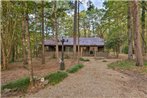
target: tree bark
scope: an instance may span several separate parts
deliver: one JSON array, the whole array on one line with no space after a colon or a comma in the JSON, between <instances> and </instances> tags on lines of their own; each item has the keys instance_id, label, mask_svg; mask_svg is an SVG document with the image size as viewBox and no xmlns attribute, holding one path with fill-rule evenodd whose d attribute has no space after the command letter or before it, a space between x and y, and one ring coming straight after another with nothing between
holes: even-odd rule
<instances>
[{"instance_id":1,"label":"tree bark","mask_svg":"<svg viewBox=\"0 0 147 98\"><path fill-rule=\"evenodd\" d=\"M86 24L85 26L86 23L84 18L84 37L86 37Z\"/></svg>"},{"instance_id":2,"label":"tree bark","mask_svg":"<svg viewBox=\"0 0 147 98\"><path fill-rule=\"evenodd\" d=\"M12 54L11 61L12 62L16 61L15 60L15 54L16 48L15 50L15 45L13 45L12 48L12 52L11 56Z\"/></svg>"},{"instance_id":3,"label":"tree bark","mask_svg":"<svg viewBox=\"0 0 147 98\"><path fill-rule=\"evenodd\" d=\"M5 22L6 23L1 26L3 26L1 36L2 41L1 39L2 47L2 54L3 62L2 63L3 69L7 69L7 65L9 62L11 55L12 48L14 44L14 38L16 23L16 21L13 21L12 18L6 18ZM8 8L9 6L7 3L7 9L6 13L9 14L9 12L10 12ZM3 21L2 23L4 23Z\"/></svg>"},{"instance_id":4,"label":"tree bark","mask_svg":"<svg viewBox=\"0 0 147 98\"><path fill-rule=\"evenodd\" d=\"M5 41L4 40L5 36L4 38L5 33L3 32L7 32L5 31L9 32L8 31L7 27L5 28L4 29L4 25L2 25L2 29L0 30L2 30L1 37L1 45L2 59L2 68L3 70L7 69L7 63L6 59L7 61L6 57L7 58L6 54ZM6 31L5 30L6 28Z\"/></svg>"},{"instance_id":5,"label":"tree bark","mask_svg":"<svg viewBox=\"0 0 147 98\"><path fill-rule=\"evenodd\" d=\"M30 41L30 36L29 27L29 23L28 10L28 6L26 2L26 20L25 21L26 33L27 37L26 35L27 39L27 47L28 57L27 55L29 68L30 79L31 85L35 86L34 85L33 72L32 60L31 55L31 49L30 44L31 46Z\"/></svg>"},{"instance_id":6,"label":"tree bark","mask_svg":"<svg viewBox=\"0 0 147 98\"><path fill-rule=\"evenodd\" d=\"M18 60L18 58L21 58L19 52L17 51L20 51L18 47L18 45L16 45L15 48L15 60Z\"/></svg>"},{"instance_id":7,"label":"tree bark","mask_svg":"<svg viewBox=\"0 0 147 98\"><path fill-rule=\"evenodd\" d=\"M138 4L138 0L133 0L133 9L134 7L133 12L133 20L134 24L133 22L134 26L134 42L135 46L134 44L135 48L135 52L136 60L136 65L139 66L143 66L144 65L143 60L142 52L141 47L140 37L139 28L139 15Z\"/></svg>"},{"instance_id":8,"label":"tree bark","mask_svg":"<svg viewBox=\"0 0 147 98\"><path fill-rule=\"evenodd\" d=\"M80 34L79 21L80 17L79 12L80 3L79 0L78 1L78 63L79 65L80 52Z\"/></svg>"},{"instance_id":9,"label":"tree bark","mask_svg":"<svg viewBox=\"0 0 147 98\"><path fill-rule=\"evenodd\" d=\"M38 55L38 45L37 34L38 36L37 29L37 25L39 18L38 20L37 13L37 4L35 2L35 33L36 31L35 40L35 48L34 46L35 50L34 48L35 52L35 56L37 59Z\"/></svg>"},{"instance_id":10,"label":"tree bark","mask_svg":"<svg viewBox=\"0 0 147 98\"><path fill-rule=\"evenodd\" d=\"M3 64L2 69L6 70L4 69L7 69L7 63L6 59L7 61L5 51L4 45L2 40L1 42L2 52L2 66Z\"/></svg>"},{"instance_id":11,"label":"tree bark","mask_svg":"<svg viewBox=\"0 0 147 98\"><path fill-rule=\"evenodd\" d=\"M142 30L142 54L145 55L145 38L144 40L145 32L145 1L142 1L142 14L141 18L142 26L141 24Z\"/></svg>"},{"instance_id":12,"label":"tree bark","mask_svg":"<svg viewBox=\"0 0 147 98\"><path fill-rule=\"evenodd\" d=\"M54 3L54 12L55 10L54 14L55 18L54 16L55 20L54 21L55 27L54 25L55 29L55 33L56 45L56 58L60 58L59 57L58 49L59 51L58 46L58 31L57 18L57 1L55 0Z\"/></svg>"},{"instance_id":13,"label":"tree bark","mask_svg":"<svg viewBox=\"0 0 147 98\"><path fill-rule=\"evenodd\" d=\"M131 11L131 1L128 1L128 60L134 59L133 58L133 53L132 49L133 45L132 47L133 44L132 35L132 31L131 24L132 26L131 22L132 24Z\"/></svg>"},{"instance_id":14,"label":"tree bark","mask_svg":"<svg viewBox=\"0 0 147 98\"><path fill-rule=\"evenodd\" d=\"M44 1L42 0L42 64L45 64L45 53L44 40Z\"/></svg>"},{"instance_id":15,"label":"tree bark","mask_svg":"<svg viewBox=\"0 0 147 98\"><path fill-rule=\"evenodd\" d=\"M15 33L16 23L16 21L13 22L15 23L11 22L13 23L9 25L12 25L13 24L12 30L9 31L12 31L12 37L10 38L12 38L10 42L10 45L7 52L7 64L10 60L10 56L12 51L12 49L14 45L14 39L16 31Z\"/></svg>"},{"instance_id":16,"label":"tree bark","mask_svg":"<svg viewBox=\"0 0 147 98\"><path fill-rule=\"evenodd\" d=\"M73 32L74 30L73 35L73 56L75 60L76 58L76 43L77 29L77 0L75 0L75 4L74 15L74 23Z\"/></svg>"},{"instance_id":17,"label":"tree bark","mask_svg":"<svg viewBox=\"0 0 147 98\"><path fill-rule=\"evenodd\" d=\"M94 25L94 21L92 21L92 30L93 36L95 34Z\"/></svg>"},{"instance_id":18,"label":"tree bark","mask_svg":"<svg viewBox=\"0 0 147 98\"><path fill-rule=\"evenodd\" d=\"M25 31L25 15L23 13L22 18L22 44L23 58L23 65L26 65L27 64L27 60L26 49L26 44Z\"/></svg>"}]
</instances>

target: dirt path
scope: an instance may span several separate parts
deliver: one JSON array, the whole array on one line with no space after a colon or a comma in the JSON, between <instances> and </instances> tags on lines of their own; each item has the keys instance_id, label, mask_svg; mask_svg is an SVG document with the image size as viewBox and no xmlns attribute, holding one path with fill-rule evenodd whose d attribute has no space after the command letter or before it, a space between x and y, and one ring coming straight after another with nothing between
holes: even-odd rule
<instances>
[{"instance_id":1,"label":"dirt path","mask_svg":"<svg viewBox=\"0 0 147 98\"><path fill-rule=\"evenodd\" d=\"M139 84L133 84L133 81L138 81L136 80L138 79L134 80L135 78L126 74L120 73L111 69L108 69L106 64L116 61L116 59L108 59L107 62L102 62L102 60L100 60L90 59L90 62L85 63L85 67L83 68L78 72L74 74L70 74L68 78L67 78L62 82L58 84L55 86L48 87L42 90L35 94L29 95L26 96L26 98L67 98L147 98L147 92L146 94L147 89L142 87L144 87L147 86L147 82L134 82Z\"/></svg>"}]
</instances>

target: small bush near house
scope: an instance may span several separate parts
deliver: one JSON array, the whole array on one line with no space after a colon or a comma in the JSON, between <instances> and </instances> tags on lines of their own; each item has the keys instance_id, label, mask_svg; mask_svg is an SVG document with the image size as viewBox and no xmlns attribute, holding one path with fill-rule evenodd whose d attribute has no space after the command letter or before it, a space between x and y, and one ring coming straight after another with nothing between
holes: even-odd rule
<instances>
[{"instance_id":1,"label":"small bush near house","mask_svg":"<svg viewBox=\"0 0 147 98\"><path fill-rule=\"evenodd\" d=\"M75 65L67 70L67 72L71 73L75 73L76 72L84 66L85 65L80 64L76 64L78 65Z\"/></svg>"},{"instance_id":2,"label":"small bush near house","mask_svg":"<svg viewBox=\"0 0 147 98\"><path fill-rule=\"evenodd\" d=\"M44 79L48 79L49 80L49 84L54 85L60 82L69 75L67 73L62 71L57 71L59 72L52 73L44 77L46 78Z\"/></svg>"},{"instance_id":3,"label":"small bush near house","mask_svg":"<svg viewBox=\"0 0 147 98\"><path fill-rule=\"evenodd\" d=\"M124 46L126 47L123 47L122 52L126 54L128 54L128 46Z\"/></svg>"},{"instance_id":4,"label":"small bush near house","mask_svg":"<svg viewBox=\"0 0 147 98\"><path fill-rule=\"evenodd\" d=\"M83 61L91 61L89 59L85 58L81 58L78 60Z\"/></svg>"}]
</instances>

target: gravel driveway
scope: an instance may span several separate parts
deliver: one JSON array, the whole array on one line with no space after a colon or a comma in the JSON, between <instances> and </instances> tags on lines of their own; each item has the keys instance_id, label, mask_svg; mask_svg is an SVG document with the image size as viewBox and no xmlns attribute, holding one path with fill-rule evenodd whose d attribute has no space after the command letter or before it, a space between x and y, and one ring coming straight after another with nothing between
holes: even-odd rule
<instances>
[{"instance_id":1,"label":"gravel driveway","mask_svg":"<svg viewBox=\"0 0 147 98\"><path fill-rule=\"evenodd\" d=\"M107 64L108 64L117 60L115 59L108 59L107 62L101 62L104 60L96 60L91 58L90 61L91 62L85 62L85 66L78 72L73 74L71 74L64 80L60 83L54 86L50 86L42 90L37 93L30 95L26 95L26 98L147 98L147 94L144 92L138 89L136 85L131 85L131 82L129 81L133 81L134 78L125 74L121 73L118 72L107 68ZM146 85L144 84L139 84L142 85Z\"/></svg>"}]
</instances>

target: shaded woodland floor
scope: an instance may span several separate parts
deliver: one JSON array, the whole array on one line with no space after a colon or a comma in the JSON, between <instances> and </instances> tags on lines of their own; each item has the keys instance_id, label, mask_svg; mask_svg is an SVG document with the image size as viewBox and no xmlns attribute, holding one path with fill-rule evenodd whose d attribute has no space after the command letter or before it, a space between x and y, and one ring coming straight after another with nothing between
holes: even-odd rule
<instances>
[{"instance_id":1,"label":"shaded woodland floor","mask_svg":"<svg viewBox=\"0 0 147 98\"><path fill-rule=\"evenodd\" d=\"M4 84L10 81L15 80L21 78L25 76L29 76L29 71L25 68L23 66L22 62L14 62L16 63L12 63L8 65L8 69L4 71L1 72L1 84ZM45 75L51 72L59 70L60 65L58 60L54 59L49 58L51 57L46 57L46 64L43 64L42 66L41 62L41 58L35 58L31 60L33 60L32 62L34 71L34 75L37 76L39 76L40 77ZM66 69L73 65L75 64L73 63L77 63L72 60L74 59L65 59L65 67ZM127 55L125 54L120 54L118 59L127 59ZM107 57L110 59L116 59L116 57L111 55L112 56ZM147 61L147 56L145 57L144 57Z\"/></svg>"},{"instance_id":2,"label":"shaded woodland floor","mask_svg":"<svg viewBox=\"0 0 147 98\"><path fill-rule=\"evenodd\" d=\"M29 76L29 72L28 69L24 68L22 62L14 62L16 63L12 63L8 65L8 70L2 71L1 74L1 83L4 84L10 81L19 79L26 76ZM34 76L36 76L40 77L46 75L51 72L53 72L59 70L60 66L59 61L56 59L51 59L48 57L46 57L46 62L45 64L41 64L41 60L42 59L38 58L33 59L32 64L33 64ZM74 65L75 61L74 63L73 59L65 59L65 67L66 69L73 65Z\"/></svg>"}]
</instances>

